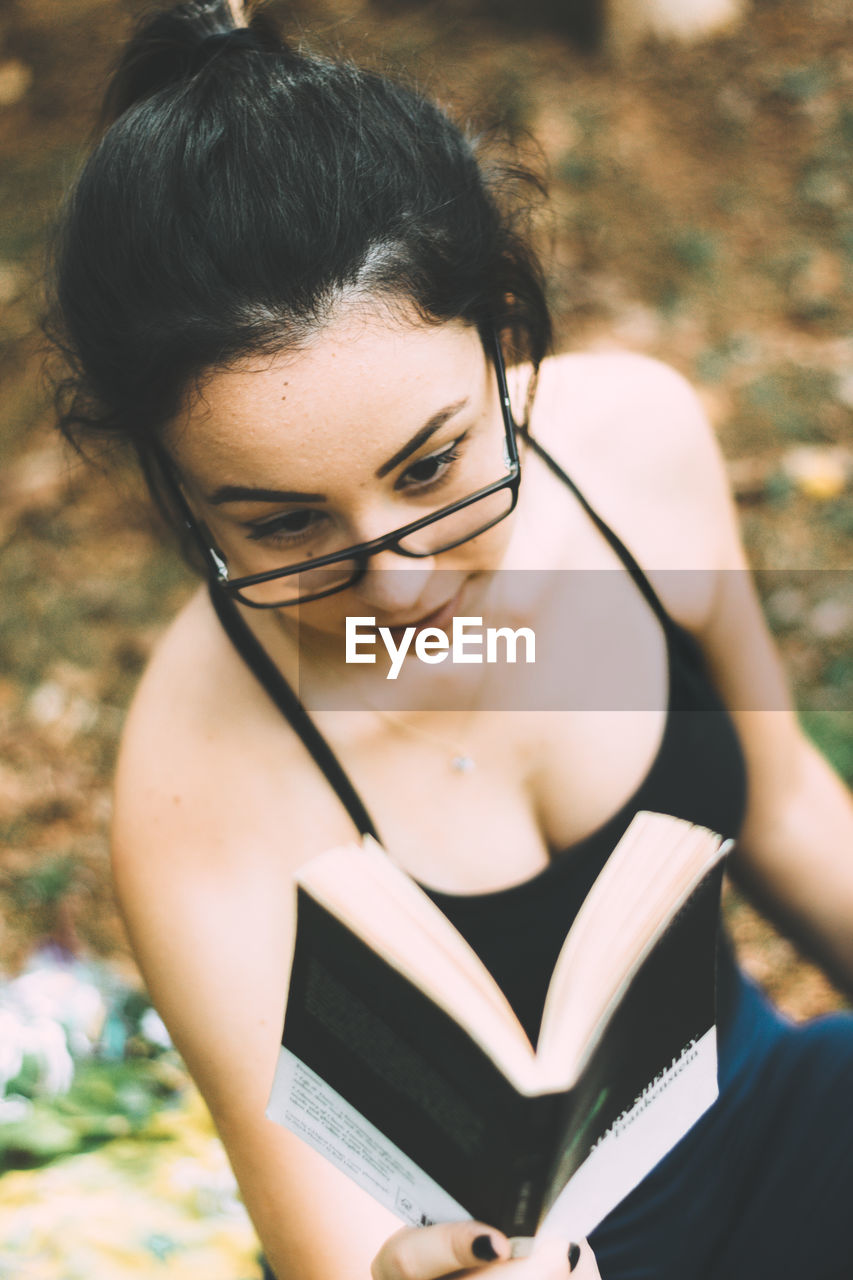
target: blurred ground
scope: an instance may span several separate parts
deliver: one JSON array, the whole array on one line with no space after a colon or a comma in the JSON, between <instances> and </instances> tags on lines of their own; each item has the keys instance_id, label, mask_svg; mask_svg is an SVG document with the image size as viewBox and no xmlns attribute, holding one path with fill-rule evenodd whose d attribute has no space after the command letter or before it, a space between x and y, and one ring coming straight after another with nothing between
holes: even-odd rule
<instances>
[{"instance_id":1,"label":"blurred ground","mask_svg":"<svg viewBox=\"0 0 853 1280\"><path fill-rule=\"evenodd\" d=\"M846 0L755 0L750 19L737 34L689 48L648 44L617 63L575 47L560 26L559 4L524 6L525 24L512 21L508 4L318 2L295 6L295 26L312 33L312 41L408 70L464 115L483 122L495 115L539 140L551 171L553 198L546 236L560 346L624 346L666 358L697 383L720 434L739 501L745 538L809 729L847 778L853 779L853 604L850 590L853 458L853 167L853 15ZM53 439L36 330L46 229L93 129L98 89L135 5L109 0L6 0L0 11L0 451L0 970L13 974L37 938L48 934L134 970L110 897L106 848L110 775L124 709L155 637L193 585L173 552L157 541L131 475L118 466L105 476L76 463ZM837 1006L840 997L744 903L732 895L728 914L745 963L796 1018Z\"/></svg>"}]
</instances>

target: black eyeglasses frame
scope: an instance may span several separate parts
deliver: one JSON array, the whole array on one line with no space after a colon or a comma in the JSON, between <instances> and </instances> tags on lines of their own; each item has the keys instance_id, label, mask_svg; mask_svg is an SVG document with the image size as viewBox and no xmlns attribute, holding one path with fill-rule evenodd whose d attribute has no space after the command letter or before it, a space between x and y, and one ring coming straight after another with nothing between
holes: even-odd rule
<instances>
[{"instance_id":1,"label":"black eyeglasses frame","mask_svg":"<svg viewBox=\"0 0 853 1280\"><path fill-rule=\"evenodd\" d=\"M490 339L506 438L505 457L508 469L507 475L463 498L382 536L282 570L271 570L234 579L229 578L227 564L195 516L186 498L173 462L166 452L157 445L154 450L160 474L184 524L203 557L213 585L248 607L256 609L285 608L307 603L343 591L356 584L364 576L369 558L388 549L408 558L418 559L444 553L480 535L510 515L517 504L521 473L516 437L518 427L514 420L507 385L504 361L497 333L492 331ZM504 488L510 489L512 497L508 509L476 532L436 550L414 551L397 545L403 538ZM260 602L242 595L244 588L291 576L309 569L313 571L344 560L356 561L356 569L351 577L329 589L283 602Z\"/></svg>"}]
</instances>

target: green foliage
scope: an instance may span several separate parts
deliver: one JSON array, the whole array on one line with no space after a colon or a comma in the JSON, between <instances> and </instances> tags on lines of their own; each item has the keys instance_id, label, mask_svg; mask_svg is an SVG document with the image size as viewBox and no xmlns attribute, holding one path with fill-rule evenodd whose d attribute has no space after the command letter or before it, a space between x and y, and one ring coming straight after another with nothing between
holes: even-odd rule
<instances>
[{"instance_id":1,"label":"green foliage","mask_svg":"<svg viewBox=\"0 0 853 1280\"><path fill-rule=\"evenodd\" d=\"M0 258L18 260L38 254L41 249L45 232L58 199L68 183L69 177L79 163L79 147L66 145L48 146L49 132L43 132L41 146L12 158L4 157L4 180L0 188Z\"/></svg>"},{"instance_id":2,"label":"green foliage","mask_svg":"<svg viewBox=\"0 0 853 1280\"><path fill-rule=\"evenodd\" d=\"M853 784L853 709L846 708L841 710L815 709L808 709L800 711L800 722L808 735L826 756L838 772L849 783Z\"/></svg>"},{"instance_id":3,"label":"green foliage","mask_svg":"<svg viewBox=\"0 0 853 1280\"><path fill-rule=\"evenodd\" d=\"M771 439L780 435L791 441L816 442L831 438L823 423L822 413L835 399L836 379L829 370L790 364L770 369L748 384L738 395L737 418L747 425L764 433Z\"/></svg>"},{"instance_id":4,"label":"green foliage","mask_svg":"<svg viewBox=\"0 0 853 1280\"><path fill-rule=\"evenodd\" d=\"M814 157L805 166L796 187L796 196L807 207L818 210L833 210L844 207L849 195L849 187L836 165Z\"/></svg>"},{"instance_id":5,"label":"green foliage","mask_svg":"<svg viewBox=\"0 0 853 1280\"><path fill-rule=\"evenodd\" d=\"M837 500L827 503L820 511L820 520L832 533L845 539L853 538L853 505L850 500L849 494L844 494Z\"/></svg>"},{"instance_id":6,"label":"green foliage","mask_svg":"<svg viewBox=\"0 0 853 1280\"><path fill-rule=\"evenodd\" d=\"M27 872L14 878L12 888L13 897L22 910L35 906L48 906L60 901L73 884L77 871L77 862L74 856L70 854L50 856Z\"/></svg>"},{"instance_id":7,"label":"green foliage","mask_svg":"<svg viewBox=\"0 0 853 1280\"><path fill-rule=\"evenodd\" d=\"M54 1097L34 1096L26 1115L19 1119L0 1123L0 1170L38 1165L81 1151L88 1150L114 1138L143 1132L149 1125L157 1109L175 1102L177 1098L174 1067L160 1059L133 1059L125 1062L112 1063L91 1061L78 1064L72 1086L67 1094ZM9 1084L9 1091L25 1095L34 1091L32 1080L23 1075Z\"/></svg>"},{"instance_id":8,"label":"green foliage","mask_svg":"<svg viewBox=\"0 0 853 1280\"><path fill-rule=\"evenodd\" d=\"M679 231L669 242L669 247L677 262L690 273L707 274L717 261L719 253L716 237L701 228L688 227Z\"/></svg>"},{"instance_id":9,"label":"green foliage","mask_svg":"<svg viewBox=\"0 0 853 1280\"><path fill-rule=\"evenodd\" d=\"M531 126L535 107L534 99L530 89L529 69L514 61L502 67L496 74L489 88L496 110L503 125L512 132L525 130Z\"/></svg>"},{"instance_id":10,"label":"green foliage","mask_svg":"<svg viewBox=\"0 0 853 1280\"><path fill-rule=\"evenodd\" d=\"M779 76L775 84L775 90L782 97L793 104L806 103L824 94L831 87L831 79L827 69L820 64L786 68Z\"/></svg>"},{"instance_id":11,"label":"green foliage","mask_svg":"<svg viewBox=\"0 0 853 1280\"><path fill-rule=\"evenodd\" d=\"M702 382L714 384L722 382L734 366L747 357L750 351L750 343L744 336L735 334L726 334L717 343L703 349L697 356L694 363L695 374Z\"/></svg>"},{"instance_id":12,"label":"green foliage","mask_svg":"<svg viewBox=\"0 0 853 1280\"><path fill-rule=\"evenodd\" d=\"M853 149L853 107L843 103L839 108L836 124L836 128L838 136L842 144Z\"/></svg>"},{"instance_id":13,"label":"green foliage","mask_svg":"<svg viewBox=\"0 0 853 1280\"><path fill-rule=\"evenodd\" d=\"M134 632L165 616L186 592L191 576L172 549L153 546L141 560L131 577L119 578L107 559L102 572L93 572L89 564L82 567L74 560L78 553L76 532L65 518L30 518L25 538L22 533L5 549L0 566L0 590L6 603L14 601L14 607L0 608L0 667L30 689L35 688L58 661L103 672L106 680L122 677L120 693L127 699L138 672L116 672L111 649L117 636ZM33 572L34 561L40 565L39 575ZM71 571L72 583L61 579Z\"/></svg>"},{"instance_id":14,"label":"green foliage","mask_svg":"<svg viewBox=\"0 0 853 1280\"><path fill-rule=\"evenodd\" d=\"M571 113L572 125L577 134L577 141L556 161L554 173L557 179L580 191L609 176L608 151L605 140L607 123L602 111L579 105Z\"/></svg>"},{"instance_id":15,"label":"green foliage","mask_svg":"<svg viewBox=\"0 0 853 1280\"><path fill-rule=\"evenodd\" d=\"M0 1124L0 1170L37 1165L71 1154L81 1149L79 1132L61 1116L42 1103L34 1103L31 1110L24 1119Z\"/></svg>"},{"instance_id":16,"label":"green foliage","mask_svg":"<svg viewBox=\"0 0 853 1280\"><path fill-rule=\"evenodd\" d=\"M765 482L764 491L768 502L775 507L783 506L789 501L795 490L794 482L788 474L779 468L769 473Z\"/></svg>"},{"instance_id":17,"label":"green foliage","mask_svg":"<svg viewBox=\"0 0 853 1280\"><path fill-rule=\"evenodd\" d=\"M566 182L572 187L583 188L592 184L598 176L600 171L600 161L593 153L572 150L564 155L556 167L557 177Z\"/></svg>"}]
</instances>

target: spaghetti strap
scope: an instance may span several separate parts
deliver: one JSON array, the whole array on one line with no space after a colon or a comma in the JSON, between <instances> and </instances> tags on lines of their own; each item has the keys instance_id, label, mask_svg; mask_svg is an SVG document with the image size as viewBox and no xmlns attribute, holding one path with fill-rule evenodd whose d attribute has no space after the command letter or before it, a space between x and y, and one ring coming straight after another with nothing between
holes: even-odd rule
<instances>
[{"instance_id":1,"label":"spaghetti strap","mask_svg":"<svg viewBox=\"0 0 853 1280\"><path fill-rule=\"evenodd\" d=\"M369 834L381 844L381 839L366 808L332 749L311 718L303 704L247 625L232 599L211 581L208 586L211 601L221 624L235 648L266 692L291 725L335 791L361 835Z\"/></svg>"},{"instance_id":2,"label":"spaghetti strap","mask_svg":"<svg viewBox=\"0 0 853 1280\"><path fill-rule=\"evenodd\" d=\"M536 439L528 434L525 429L519 427L519 433L556 475L560 479L569 487L593 522L617 554L662 624L667 635L673 630L674 624L640 565L622 541L592 507L574 482L562 468Z\"/></svg>"}]
</instances>

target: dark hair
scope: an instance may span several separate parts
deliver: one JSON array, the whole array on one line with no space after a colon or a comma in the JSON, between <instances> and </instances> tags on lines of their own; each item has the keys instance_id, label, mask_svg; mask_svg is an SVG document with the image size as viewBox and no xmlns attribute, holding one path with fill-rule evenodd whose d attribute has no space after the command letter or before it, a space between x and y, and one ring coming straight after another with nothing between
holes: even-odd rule
<instances>
[{"instance_id":1,"label":"dark hair","mask_svg":"<svg viewBox=\"0 0 853 1280\"><path fill-rule=\"evenodd\" d=\"M461 318L486 334L493 325L537 368L551 335L540 266L505 198L507 183L477 160L477 147L437 105L403 83L341 59L305 55L285 44L266 17L236 28L227 0L198 1L149 17L130 40L106 94L105 131L68 198L55 245L52 337L71 367L57 391L60 428L79 447L85 436L130 441L144 463L154 434L178 412L185 392L204 371L245 355L297 346L329 317L336 301L348 289L410 303L429 322ZM520 168L508 186L524 184Z\"/></svg>"}]
</instances>

